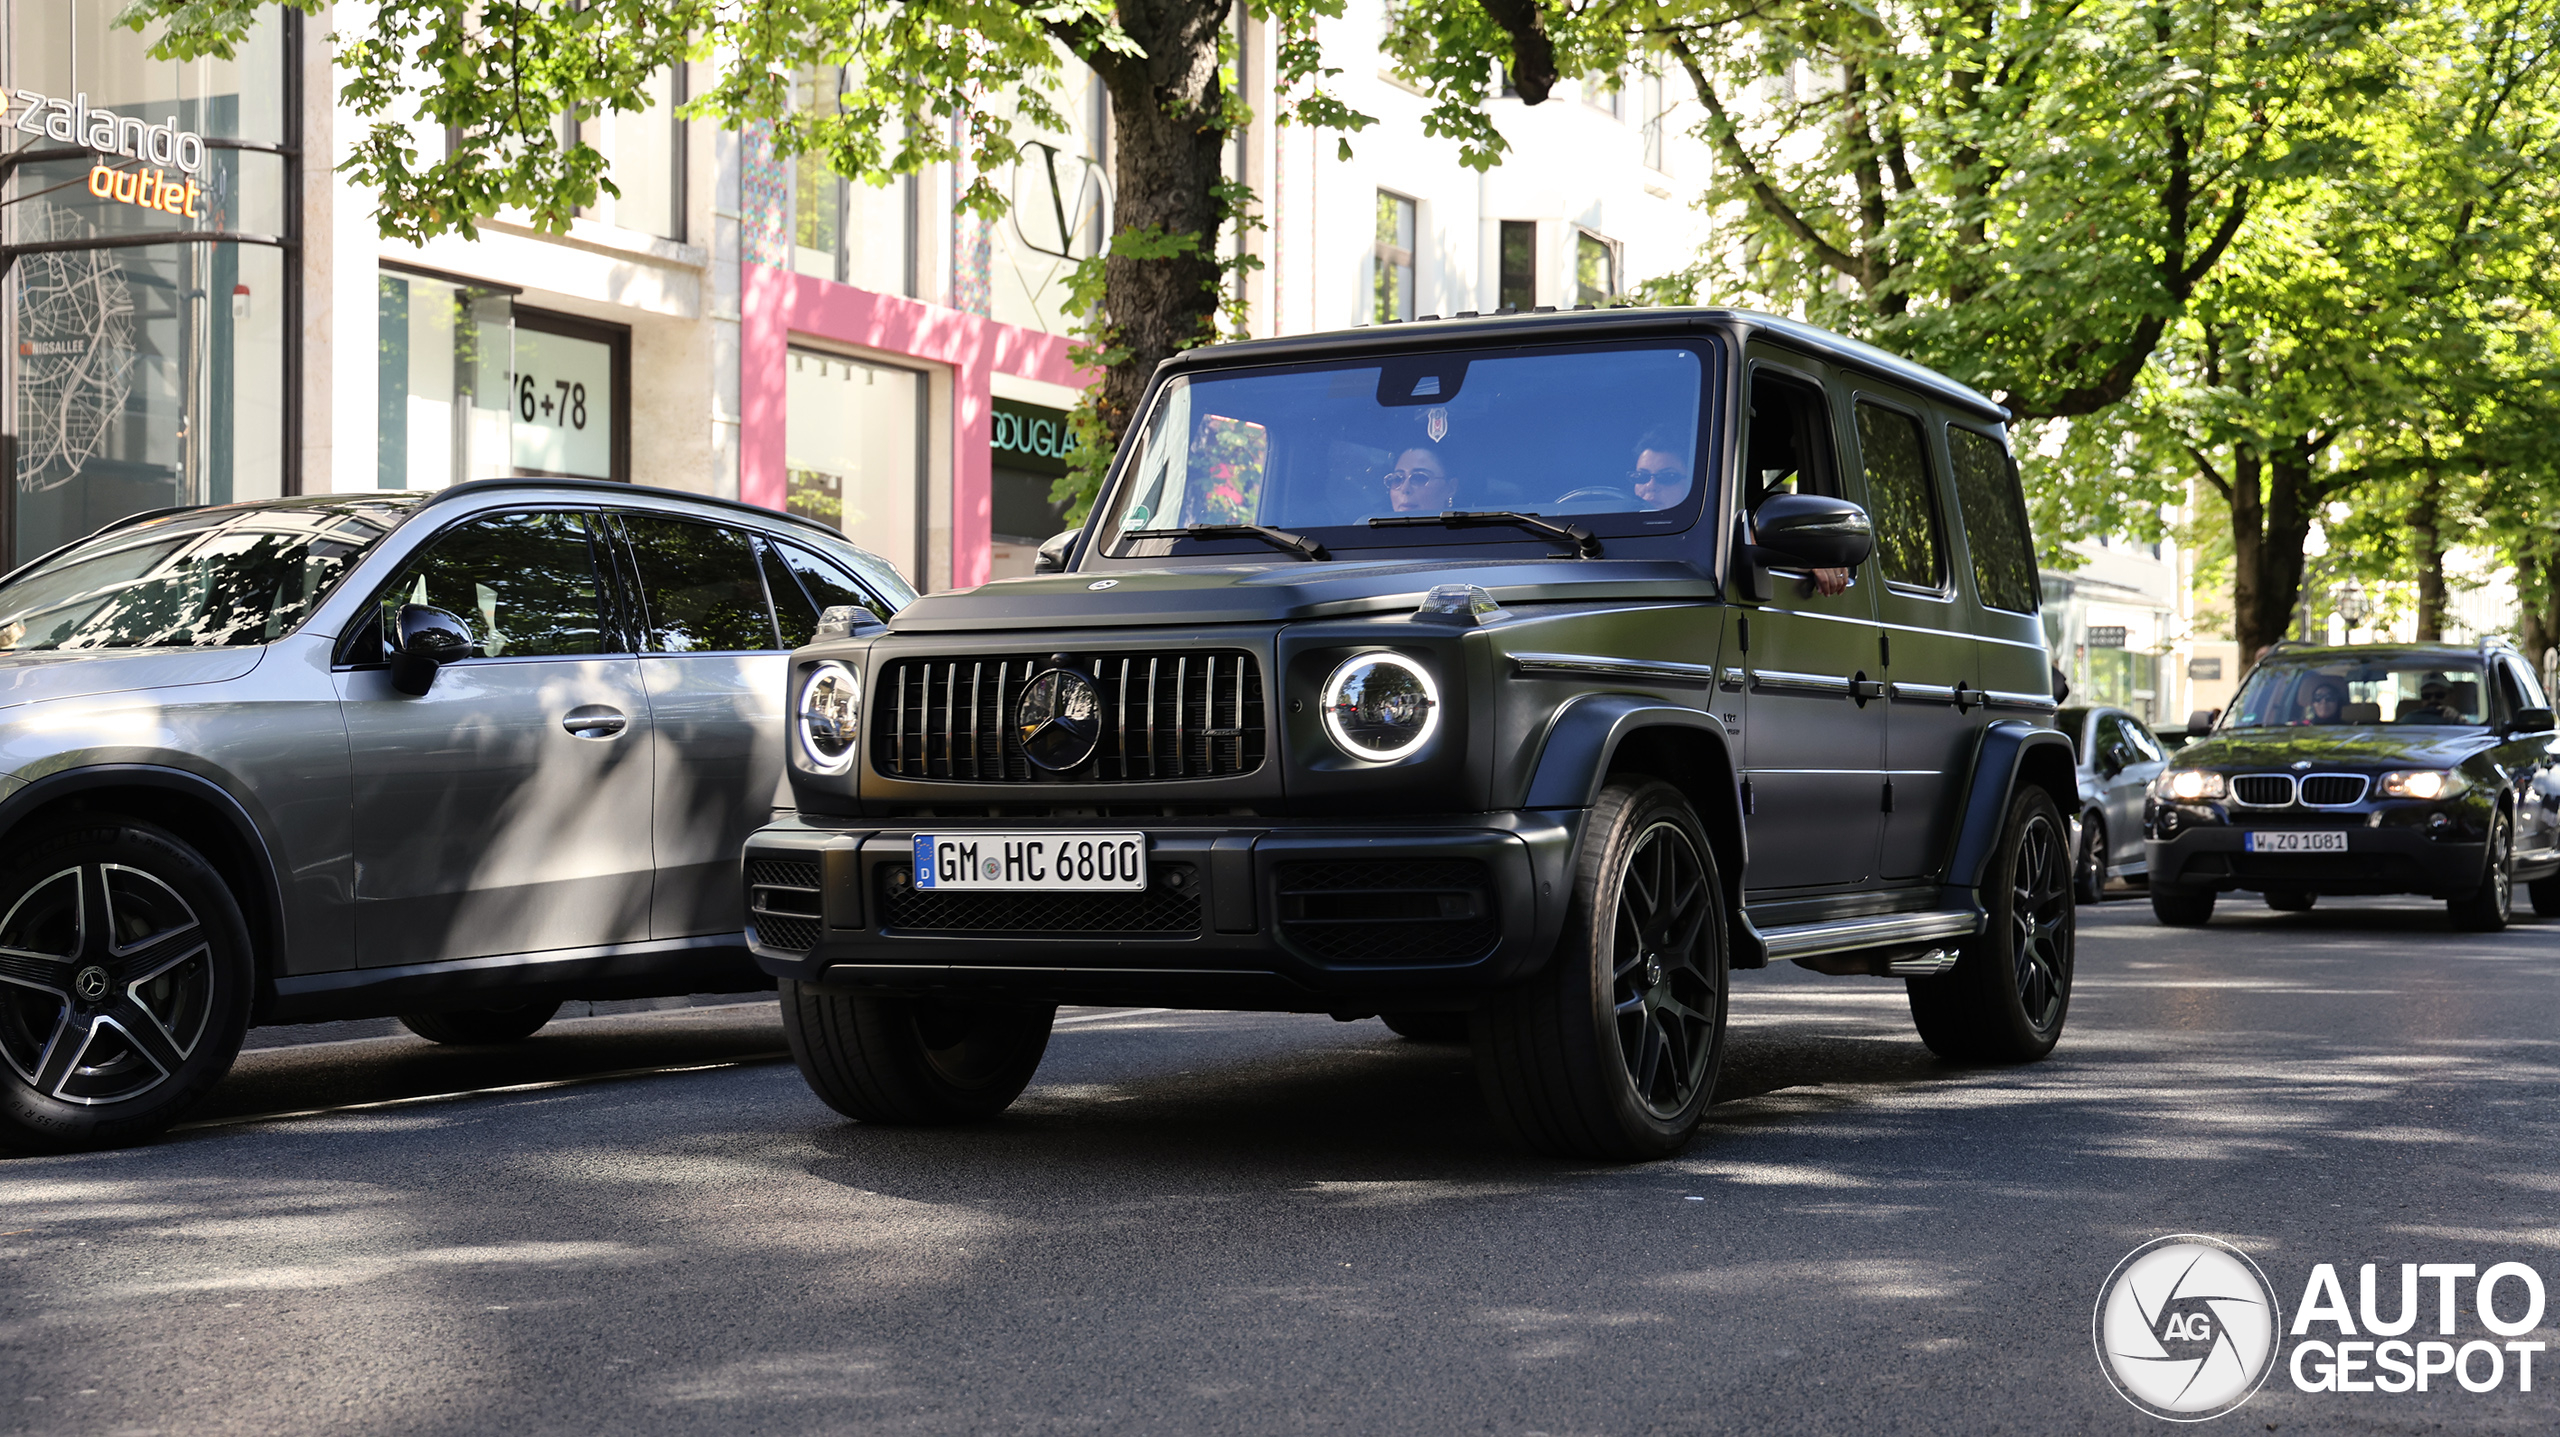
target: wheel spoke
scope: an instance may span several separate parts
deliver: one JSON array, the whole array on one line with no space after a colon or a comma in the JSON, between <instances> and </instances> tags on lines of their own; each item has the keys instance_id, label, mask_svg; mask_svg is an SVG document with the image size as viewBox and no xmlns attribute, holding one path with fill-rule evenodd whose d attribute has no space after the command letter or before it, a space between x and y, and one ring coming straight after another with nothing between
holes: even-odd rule
<instances>
[{"instance_id":1,"label":"wheel spoke","mask_svg":"<svg viewBox=\"0 0 2560 1437\"><path fill-rule=\"evenodd\" d=\"M66 1007L62 1020L42 1055L32 1086L39 1092L48 1096L56 1094L70 1075L74 1064L88 1044L93 1032L94 1015L78 1015Z\"/></svg>"},{"instance_id":2,"label":"wheel spoke","mask_svg":"<svg viewBox=\"0 0 2560 1437\"><path fill-rule=\"evenodd\" d=\"M165 1074L173 1074L186 1058L156 1017L140 1004L128 998L112 1005L107 1013L138 1049Z\"/></svg>"},{"instance_id":3,"label":"wheel spoke","mask_svg":"<svg viewBox=\"0 0 2560 1437\"><path fill-rule=\"evenodd\" d=\"M1647 1001L1646 994L1638 994L1618 1002L1614 1005L1613 1014L1620 1018L1640 1015L1644 1012Z\"/></svg>"},{"instance_id":4,"label":"wheel spoke","mask_svg":"<svg viewBox=\"0 0 2560 1437\"><path fill-rule=\"evenodd\" d=\"M64 960L0 950L0 982L13 983L69 1000L72 965Z\"/></svg>"},{"instance_id":5,"label":"wheel spoke","mask_svg":"<svg viewBox=\"0 0 2560 1437\"><path fill-rule=\"evenodd\" d=\"M1648 1021L1644 1023L1636 1076L1636 1087L1639 1097L1647 1102L1651 1101L1664 1050L1663 1035L1657 1023Z\"/></svg>"},{"instance_id":6,"label":"wheel spoke","mask_svg":"<svg viewBox=\"0 0 2560 1437\"><path fill-rule=\"evenodd\" d=\"M119 958L117 965L124 972L126 984L148 981L197 953L206 951L209 945L203 932L194 926L190 926L155 938Z\"/></svg>"}]
</instances>

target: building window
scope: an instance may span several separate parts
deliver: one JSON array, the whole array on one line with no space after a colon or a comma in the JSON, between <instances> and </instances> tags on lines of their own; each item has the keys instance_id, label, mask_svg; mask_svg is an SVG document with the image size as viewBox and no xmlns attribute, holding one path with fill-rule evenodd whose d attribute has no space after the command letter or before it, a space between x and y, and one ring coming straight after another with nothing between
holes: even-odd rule
<instances>
[{"instance_id":1,"label":"building window","mask_svg":"<svg viewBox=\"0 0 2560 1437\"><path fill-rule=\"evenodd\" d=\"M4 124L12 129L12 164L0 186L1 297L9 333L0 365L10 415L0 442L0 539L15 563L141 510L272 497L297 489L298 267L287 262L298 224L296 161L299 16L273 14L256 22L231 59L156 61L147 53L155 38L111 24L112 5L51 3L8 6Z\"/></svg>"},{"instance_id":2,"label":"building window","mask_svg":"<svg viewBox=\"0 0 2560 1437\"><path fill-rule=\"evenodd\" d=\"M642 87L649 106L642 111L591 116L575 122L574 138L597 149L607 160L609 177L621 195L599 191L597 204L579 212L582 217L680 242L685 239L686 126L675 110L686 99L684 67L680 66L654 74Z\"/></svg>"},{"instance_id":3,"label":"building window","mask_svg":"<svg viewBox=\"0 0 2560 1437\"><path fill-rule=\"evenodd\" d=\"M439 276L385 269L378 277L377 487L388 490L436 489L468 480L506 476L515 472L511 430L513 345L512 291Z\"/></svg>"},{"instance_id":4,"label":"building window","mask_svg":"<svg viewBox=\"0 0 2560 1437\"><path fill-rule=\"evenodd\" d=\"M1576 237L1576 271L1577 303L1593 305L1606 304L1617 296L1617 259L1614 244L1601 237L1582 230Z\"/></svg>"},{"instance_id":5,"label":"building window","mask_svg":"<svg viewBox=\"0 0 2560 1437\"><path fill-rule=\"evenodd\" d=\"M1624 118L1624 98L1622 84L1617 76L1590 75L1583 78L1580 87L1584 103L1607 114L1613 118Z\"/></svg>"},{"instance_id":6,"label":"building window","mask_svg":"<svg viewBox=\"0 0 2560 1437\"><path fill-rule=\"evenodd\" d=\"M1497 310L1529 311L1536 306L1537 226L1534 221L1502 221L1500 225Z\"/></svg>"},{"instance_id":7,"label":"building window","mask_svg":"<svg viewBox=\"0 0 2560 1437\"><path fill-rule=\"evenodd\" d=\"M1377 196L1373 321L1384 324L1415 318L1415 264L1416 202L1382 190Z\"/></svg>"},{"instance_id":8,"label":"building window","mask_svg":"<svg viewBox=\"0 0 2560 1437\"><path fill-rule=\"evenodd\" d=\"M883 186L853 183L838 175L822 155L805 151L796 158L794 268L801 273L878 292L911 296L916 293L917 198L913 176L903 176ZM807 103L833 113L846 81L843 69L826 70L806 87Z\"/></svg>"},{"instance_id":9,"label":"building window","mask_svg":"<svg viewBox=\"0 0 2560 1437\"><path fill-rule=\"evenodd\" d=\"M508 381L510 448L514 474L628 480L629 474L628 433L628 329L619 326L518 308L513 313L513 365Z\"/></svg>"},{"instance_id":10,"label":"building window","mask_svg":"<svg viewBox=\"0 0 2560 1437\"><path fill-rule=\"evenodd\" d=\"M1665 138L1667 102L1666 86L1662 74L1649 72L1643 75L1640 86L1643 164L1655 172L1668 173Z\"/></svg>"},{"instance_id":11,"label":"building window","mask_svg":"<svg viewBox=\"0 0 2560 1437\"><path fill-rule=\"evenodd\" d=\"M857 544L911 574L922 573L928 473L926 467L929 390L925 374L795 346L786 376L785 457L788 511L834 526Z\"/></svg>"}]
</instances>

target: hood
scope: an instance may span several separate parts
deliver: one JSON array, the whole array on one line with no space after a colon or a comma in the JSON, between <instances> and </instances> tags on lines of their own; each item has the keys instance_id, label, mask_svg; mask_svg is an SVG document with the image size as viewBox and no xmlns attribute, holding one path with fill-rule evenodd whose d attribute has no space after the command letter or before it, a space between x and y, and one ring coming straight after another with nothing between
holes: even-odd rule
<instances>
[{"instance_id":1,"label":"hood","mask_svg":"<svg viewBox=\"0 0 2560 1437\"><path fill-rule=\"evenodd\" d=\"M2356 769L2375 768L2450 768L2499 741L2487 729L2420 726L2339 725L2238 731L2187 744L2170 758L2173 767L2286 768L2298 761Z\"/></svg>"},{"instance_id":2,"label":"hood","mask_svg":"<svg viewBox=\"0 0 2560 1437\"><path fill-rule=\"evenodd\" d=\"M50 651L0 655L0 709L40 702L138 690L218 682L243 677L256 668L267 650L261 646L194 649Z\"/></svg>"},{"instance_id":3,"label":"hood","mask_svg":"<svg viewBox=\"0 0 2560 1437\"><path fill-rule=\"evenodd\" d=\"M1709 577L1691 564L1667 560L1543 559L1365 563L1305 562L1089 572L1000 580L967 591L930 595L899 612L889 625L893 633L1126 626L1179 626L1301 619L1412 609L1437 584L1470 584L1482 587L1504 604L1582 600L1713 600L1719 591Z\"/></svg>"}]
</instances>

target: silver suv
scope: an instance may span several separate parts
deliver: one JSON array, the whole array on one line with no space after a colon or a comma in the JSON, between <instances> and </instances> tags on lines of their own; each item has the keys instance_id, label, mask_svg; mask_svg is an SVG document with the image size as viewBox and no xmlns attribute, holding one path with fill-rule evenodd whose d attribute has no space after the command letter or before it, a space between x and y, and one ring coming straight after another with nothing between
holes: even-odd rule
<instances>
[{"instance_id":1,"label":"silver suv","mask_svg":"<svg viewBox=\"0 0 2560 1437\"><path fill-rule=\"evenodd\" d=\"M600 482L496 480L425 494L340 495L159 512L128 518L0 578L0 1145L45 1151L129 1140L169 1125L220 1080L251 1024L392 1015L437 1042L494 1042L526 1037L571 997L633 997L770 987L746 952L736 866L743 837L767 820L780 774L786 654L820 633L870 625L914 597L895 569L813 522L709 498Z\"/></svg>"}]
</instances>

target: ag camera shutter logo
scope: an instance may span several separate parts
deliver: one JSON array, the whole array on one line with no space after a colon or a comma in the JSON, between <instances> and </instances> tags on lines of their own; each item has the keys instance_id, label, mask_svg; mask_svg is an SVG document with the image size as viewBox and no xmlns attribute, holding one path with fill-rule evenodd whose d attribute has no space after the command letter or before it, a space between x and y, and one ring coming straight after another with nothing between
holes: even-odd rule
<instances>
[{"instance_id":1,"label":"ag camera shutter logo","mask_svg":"<svg viewBox=\"0 0 2560 1437\"><path fill-rule=\"evenodd\" d=\"M2093 1313L2093 1340L2102 1369L2123 1398L2149 1414L2172 1421L2200 1421L2218 1417L2242 1405L2260 1388L2274 1364L2281 1316L2264 1273L2242 1252L2209 1236L2177 1235L2152 1240L2125 1257L2103 1285Z\"/></svg>"}]
</instances>

